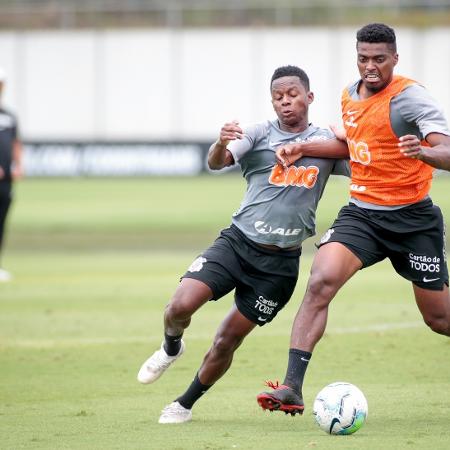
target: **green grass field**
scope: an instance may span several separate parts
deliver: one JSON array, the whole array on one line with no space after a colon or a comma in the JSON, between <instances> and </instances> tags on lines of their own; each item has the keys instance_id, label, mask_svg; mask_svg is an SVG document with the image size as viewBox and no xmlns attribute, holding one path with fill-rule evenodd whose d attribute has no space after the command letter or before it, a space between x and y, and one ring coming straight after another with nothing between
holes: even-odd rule
<instances>
[{"instance_id":1,"label":"green grass field","mask_svg":"<svg viewBox=\"0 0 450 450\"><path fill-rule=\"evenodd\" d=\"M230 371L194 406L192 423L178 425L158 425L159 411L185 390L195 374L220 322L232 303L231 295L200 310L186 333L187 353L155 385L141 386L135 379L141 363L161 344L163 310L186 267L229 221L231 213L236 210L245 187L239 176L223 175L194 178L114 180L25 180L17 185L16 199L10 220L3 264L15 274L13 282L0 284L0 449L338 449L448 449L450 440L450 339L433 334L422 322L413 299L411 285L395 274L387 262L358 273L333 301L327 332L314 354L305 383L306 412L302 418L261 412L254 399L266 379L282 381L286 365L291 323L301 299L312 259L314 238L305 245L301 275L294 298L272 325L256 329L238 351ZM315 424L311 413L314 396L323 386L334 381L349 381L361 387L369 402L369 419L362 429L352 436L327 436ZM318 231L323 233L347 198L347 180L337 179L327 187L318 215ZM450 219L450 177L437 177L432 196Z\"/></svg>"}]
</instances>

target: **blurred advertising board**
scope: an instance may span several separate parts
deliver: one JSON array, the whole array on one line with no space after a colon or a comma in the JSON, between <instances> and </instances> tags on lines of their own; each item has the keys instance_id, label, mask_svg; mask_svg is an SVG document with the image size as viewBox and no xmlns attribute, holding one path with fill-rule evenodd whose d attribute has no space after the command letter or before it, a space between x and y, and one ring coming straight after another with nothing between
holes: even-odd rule
<instances>
[{"instance_id":1,"label":"blurred advertising board","mask_svg":"<svg viewBox=\"0 0 450 450\"><path fill-rule=\"evenodd\" d=\"M105 176L131 176L164 175L190 176L199 174L205 170L206 156L210 143L155 143L133 142L36 142L24 144L24 171L26 176L38 177Z\"/></svg>"}]
</instances>

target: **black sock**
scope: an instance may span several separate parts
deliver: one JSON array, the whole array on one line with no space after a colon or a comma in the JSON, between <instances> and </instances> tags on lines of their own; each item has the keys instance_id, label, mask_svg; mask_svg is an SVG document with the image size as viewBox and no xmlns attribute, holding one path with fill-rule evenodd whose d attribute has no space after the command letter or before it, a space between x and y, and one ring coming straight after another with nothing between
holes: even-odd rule
<instances>
[{"instance_id":1,"label":"black sock","mask_svg":"<svg viewBox=\"0 0 450 450\"><path fill-rule=\"evenodd\" d=\"M164 349L169 356L174 356L178 354L180 350L181 346L181 341L182 335L176 336L170 336L165 333L164 332L165 340L164 345Z\"/></svg>"},{"instance_id":2,"label":"black sock","mask_svg":"<svg viewBox=\"0 0 450 450\"><path fill-rule=\"evenodd\" d=\"M200 381L197 374L189 387L186 392L175 400L179 402L183 407L187 409L191 409L193 405L212 385L203 385Z\"/></svg>"},{"instance_id":3,"label":"black sock","mask_svg":"<svg viewBox=\"0 0 450 450\"><path fill-rule=\"evenodd\" d=\"M297 392L302 393L302 387L305 374L309 361L312 355L310 352L306 352L301 350L291 348L289 351L289 355L288 366L283 384L289 386Z\"/></svg>"}]
</instances>

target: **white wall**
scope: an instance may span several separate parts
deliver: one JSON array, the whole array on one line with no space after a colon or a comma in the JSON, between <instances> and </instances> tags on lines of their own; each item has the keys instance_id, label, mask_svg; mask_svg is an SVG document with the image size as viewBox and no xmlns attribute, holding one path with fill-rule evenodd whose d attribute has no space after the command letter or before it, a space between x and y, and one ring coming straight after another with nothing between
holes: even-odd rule
<instances>
[{"instance_id":1,"label":"white wall","mask_svg":"<svg viewBox=\"0 0 450 450\"><path fill-rule=\"evenodd\" d=\"M273 117L269 94L269 80L275 68L281 65L294 64L304 68L310 77L315 99L310 111L310 118L314 123L325 126L339 120L339 102L341 89L357 76L355 60L355 28L295 28L289 29L227 29L157 30L0 33L0 64L10 73L3 102L18 113L23 137L28 140L44 139L107 140L213 140L224 121L236 118L245 124ZM424 30L396 28L400 59L397 72L414 78L427 86L450 119L450 27Z\"/></svg>"}]
</instances>

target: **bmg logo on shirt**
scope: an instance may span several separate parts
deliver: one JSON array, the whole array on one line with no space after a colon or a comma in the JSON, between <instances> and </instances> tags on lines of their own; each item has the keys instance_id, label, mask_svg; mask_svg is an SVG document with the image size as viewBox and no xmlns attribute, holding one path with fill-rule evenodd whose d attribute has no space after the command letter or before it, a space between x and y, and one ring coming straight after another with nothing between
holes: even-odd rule
<instances>
[{"instance_id":1,"label":"bmg logo on shirt","mask_svg":"<svg viewBox=\"0 0 450 450\"><path fill-rule=\"evenodd\" d=\"M280 164L276 164L272 169L269 179L269 183L278 186L291 186L304 187L308 189L312 189L316 183L320 171L317 166L298 166L300 167L293 166L285 167Z\"/></svg>"}]
</instances>

